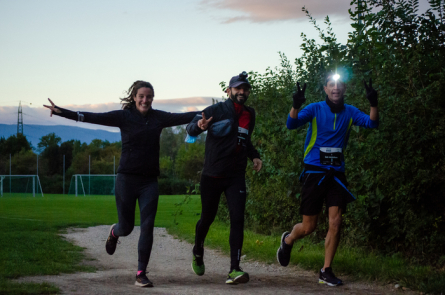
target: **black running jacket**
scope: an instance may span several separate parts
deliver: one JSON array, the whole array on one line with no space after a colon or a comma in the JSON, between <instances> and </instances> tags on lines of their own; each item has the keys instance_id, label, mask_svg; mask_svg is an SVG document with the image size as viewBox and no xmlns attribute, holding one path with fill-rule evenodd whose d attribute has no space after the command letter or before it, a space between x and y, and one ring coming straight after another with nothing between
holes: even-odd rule
<instances>
[{"instance_id":1,"label":"black running jacket","mask_svg":"<svg viewBox=\"0 0 445 295\"><path fill-rule=\"evenodd\" d=\"M127 109L108 112L104 113L76 112L58 107L63 113L52 113L68 119L90 123L121 128L122 152L117 173L136 174L153 177L160 175L159 164L160 136L163 128L185 124L189 123L199 112L175 113L171 113L151 108L144 117L135 107Z\"/></svg>"},{"instance_id":2,"label":"black running jacket","mask_svg":"<svg viewBox=\"0 0 445 295\"><path fill-rule=\"evenodd\" d=\"M221 102L210 106L203 111L207 119L214 117L209 123L205 147L205 160L202 174L213 177L237 177L245 174L248 159L261 158L258 152L253 146L251 140L251 135L254 129L255 123L255 109L245 106L246 110L251 114L248 134L246 140L246 146L243 146L237 153L238 133L238 118L232 101L228 98L225 102ZM189 135L196 136L203 132L197 125L197 121L202 118L198 114L188 126L187 124L187 131Z\"/></svg>"}]
</instances>

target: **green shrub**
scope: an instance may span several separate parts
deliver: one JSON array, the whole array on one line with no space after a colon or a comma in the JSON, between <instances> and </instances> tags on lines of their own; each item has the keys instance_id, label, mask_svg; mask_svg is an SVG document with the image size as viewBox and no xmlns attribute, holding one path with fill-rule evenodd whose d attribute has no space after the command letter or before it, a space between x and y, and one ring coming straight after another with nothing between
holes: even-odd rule
<instances>
[{"instance_id":1,"label":"green shrub","mask_svg":"<svg viewBox=\"0 0 445 295\"><path fill-rule=\"evenodd\" d=\"M175 195L186 194L188 189L186 188L194 186L193 185L193 183L187 180L175 178L160 178L159 180L158 178L159 191L160 195Z\"/></svg>"}]
</instances>

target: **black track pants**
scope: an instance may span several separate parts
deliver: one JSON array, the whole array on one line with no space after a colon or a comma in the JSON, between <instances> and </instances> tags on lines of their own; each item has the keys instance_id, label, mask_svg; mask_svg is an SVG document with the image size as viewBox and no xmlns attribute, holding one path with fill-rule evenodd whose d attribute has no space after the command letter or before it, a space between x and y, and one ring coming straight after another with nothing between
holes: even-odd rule
<instances>
[{"instance_id":1,"label":"black track pants","mask_svg":"<svg viewBox=\"0 0 445 295\"><path fill-rule=\"evenodd\" d=\"M126 236L130 234L134 228L136 200L139 202L140 214L140 229L141 229L138 246L138 270L146 270L150 256L153 242L153 231L159 196L157 177L148 177L140 175L134 175L117 173L115 189L116 203L119 221L114 228L114 234L118 236Z\"/></svg>"},{"instance_id":2,"label":"black track pants","mask_svg":"<svg viewBox=\"0 0 445 295\"><path fill-rule=\"evenodd\" d=\"M201 218L196 225L195 242L195 249L199 252L203 250L204 241L210 226L213 222L216 216L221 195L223 191L226 197L230 216L230 235L229 242L231 250L231 269L235 268L239 268L239 264L241 255L241 251L243 243L244 219L244 215L246 200L246 187L244 175L240 177L228 178L214 178L203 175L201 179L201 201L202 207Z\"/></svg>"}]
</instances>

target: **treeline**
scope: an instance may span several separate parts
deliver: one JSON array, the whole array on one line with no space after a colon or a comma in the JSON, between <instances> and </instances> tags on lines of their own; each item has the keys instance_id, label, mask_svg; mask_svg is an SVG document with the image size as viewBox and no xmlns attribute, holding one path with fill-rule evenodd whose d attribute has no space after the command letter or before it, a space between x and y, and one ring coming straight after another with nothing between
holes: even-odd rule
<instances>
[{"instance_id":1,"label":"treeline","mask_svg":"<svg viewBox=\"0 0 445 295\"><path fill-rule=\"evenodd\" d=\"M9 175L11 170L11 175L34 175L38 173L44 193L55 193L59 194L69 192L72 175L77 174L112 174L117 171L122 147L120 142L111 143L97 139L88 144L73 140L62 142L60 137L52 133L42 137L36 147L32 147L24 135L19 134L4 138L0 138L0 175ZM204 157L204 147L205 137L198 138L196 145L183 145L186 134L184 127L166 128L161 135L160 150L160 166L161 174L159 178L160 194L185 194L188 188L199 180L199 172L202 168ZM63 187L63 159L65 155L65 187Z\"/></svg>"},{"instance_id":2,"label":"treeline","mask_svg":"<svg viewBox=\"0 0 445 295\"><path fill-rule=\"evenodd\" d=\"M321 29L306 10L309 20L318 29L321 45L302 33L302 57L295 59L295 66L281 53L281 67L267 70L264 74L250 73L253 90L247 103L255 108L258 114L253 141L260 151L263 162L263 169L261 173L248 172L249 194L246 211L248 224L259 232L268 233L288 229L299 220L300 188L299 175L303 169L303 149L307 128L290 131L284 126L292 104L292 96L297 80L308 85L306 92L307 104L324 100L323 83L326 72L339 70L347 80L346 103L351 104L369 114L369 103L365 96L363 79L373 78L373 85L379 93L380 126L377 130L353 129L346 152L346 173L351 190L359 199L348 207L343 229L343 241L351 245L357 245L390 253L399 252L414 260L430 261L442 268L445 264L445 102L443 95L445 91L445 44L444 1L429 1L433 9L421 15L417 14L418 1L385 1L361 0L361 6L354 0L350 12L355 31L350 34L347 44L339 44L333 31L329 18L325 18L326 30ZM320 219L325 221L312 236L320 242L325 236L327 228L325 211Z\"/></svg>"}]
</instances>

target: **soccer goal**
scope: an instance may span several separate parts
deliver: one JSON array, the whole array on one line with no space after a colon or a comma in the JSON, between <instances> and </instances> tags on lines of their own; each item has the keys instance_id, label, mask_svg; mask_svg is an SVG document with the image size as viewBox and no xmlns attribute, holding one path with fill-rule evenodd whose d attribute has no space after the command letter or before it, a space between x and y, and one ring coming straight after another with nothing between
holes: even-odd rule
<instances>
[{"instance_id":1,"label":"soccer goal","mask_svg":"<svg viewBox=\"0 0 445 295\"><path fill-rule=\"evenodd\" d=\"M116 175L114 174L74 174L71 179L68 194L74 194L75 196L82 195L84 196L89 195L114 195Z\"/></svg>"},{"instance_id":2,"label":"soccer goal","mask_svg":"<svg viewBox=\"0 0 445 295\"><path fill-rule=\"evenodd\" d=\"M0 175L0 196L2 197L8 195L31 195L34 197L37 195L41 195L43 198L43 193L39 177L38 175Z\"/></svg>"}]
</instances>

